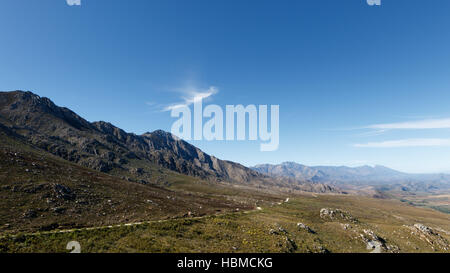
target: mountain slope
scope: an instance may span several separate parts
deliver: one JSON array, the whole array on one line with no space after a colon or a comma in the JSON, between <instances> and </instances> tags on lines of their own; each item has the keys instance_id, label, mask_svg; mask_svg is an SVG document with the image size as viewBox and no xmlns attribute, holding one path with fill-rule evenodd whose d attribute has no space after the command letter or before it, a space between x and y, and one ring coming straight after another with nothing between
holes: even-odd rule
<instances>
[{"instance_id":1,"label":"mountain slope","mask_svg":"<svg viewBox=\"0 0 450 273\"><path fill-rule=\"evenodd\" d=\"M132 181L139 181L143 183L156 183L165 181L155 181L155 173L159 172L159 168L166 168L184 174L210 180L262 187L293 187L299 190L314 191L317 187L319 192L335 191L332 187L321 185L312 185L306 181L283 179L275 179L245 167L237 163L221 160L209 155L192 145L166 132L159 130L154 132L141 135L130 134L111 124L103 121L90 123L67 108L57 106L47 98L42 98L30 92L15 91L13 92L0 92L0 122L11 132L21 136L34 145L62 158L99 171L116 175Z\"/></svg>"},{"instance_id":2,"label":"mountain slope","mask_svg":"<svg viewBox=\"0 0 450 273\"><path fill-rule=\"evenodd\" d=\"M0 224L0 233L16 233L20 231L41 231L59 228L67 229L77 227L108 225L183 216L190 211L194 215L210 214L218 211L231 211L237 208L248 209L254 206L255 201L247 196L238 202L221 196L198 192L189 192L125 181L119 178L96 171L62 159L29 144L25 140L13 135L0 125ZM177 176L172 175L172 180L186 181L190 183L195 183L195 178L181 175Z\"/></svg>"},{"instance_id":3,"label":"mountain slope","mask_svg":"<svg viewBox=\"0 0 450 273\"><path fill-rule=\"evenodd\" d=\"M247 182L254 178L263 176L238 164L220 160L204 153L200 150L184 141L178 139L169 133L162 131L157 131L140 135L129 134L109 123L103 122L88 122L68 109L57 106L47 98L42 98L30 92L17 92L0 93L0 120L14 131L28 139L34 144L49 151L54 154L66 159L94 169L106 172L114 168L119 168L124 163L132 159L145 159L162 166L181 173L206 178L214 177L220 179L238 182Z\"/></svg>"}]
</instances>

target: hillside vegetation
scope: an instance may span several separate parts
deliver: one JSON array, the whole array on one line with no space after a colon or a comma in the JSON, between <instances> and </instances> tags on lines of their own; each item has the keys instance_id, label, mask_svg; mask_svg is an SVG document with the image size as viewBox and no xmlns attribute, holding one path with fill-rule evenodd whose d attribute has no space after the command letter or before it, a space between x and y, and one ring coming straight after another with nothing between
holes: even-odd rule
<instances>
[{"instance_id":1,"label":"hillside vegetation","mask_svg":"<svg viewBox=\"0 0 450 273\"><path fill-rule=\"evenodd\" d=\"M0 239L0 250L11 252L68 252L65 248L67 243L74 240L81 244L82 252L264 252L299 252L303 253L352 252L366 253L371 252L449 252L450 228L450 220L447 215L430 210L414 208L394 201L382 202L376 199L348 196L304 195L289 199L289 202L275 203L247 212L235 212L198 218L171 219L130 226L106 227L93 230L80 229L65 233L22 235Z\"/></svg>"}]
</instances>

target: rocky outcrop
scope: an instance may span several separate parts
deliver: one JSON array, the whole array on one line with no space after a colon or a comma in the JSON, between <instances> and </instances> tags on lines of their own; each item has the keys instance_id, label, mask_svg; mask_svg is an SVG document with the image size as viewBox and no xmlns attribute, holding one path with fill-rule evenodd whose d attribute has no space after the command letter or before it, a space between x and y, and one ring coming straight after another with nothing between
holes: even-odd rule
<instances>
[{"instance_id":1,"label":"rocky outcrop","mask_svg":"<svg viewBox=\"0 0 450 273\"><path fill-rule=\"evenodd\" d=\"M417 236L417 237L431 245L433 249L437 250L437 249L441 250L448 251L450 250L450 246L449 242L434 229L419 223L417 223L412 226L408 227L411 229L413 235Z\"/></svg>"},{"instance_id":2,"label":"rocky outcrop","mask_svg":"<svg viewBox=\"0 0 450 273\"><path fill-rule=\"evenodd\" d=\"M419 223L415 223L417 224L414 224L414 226L416 229L424 234L429 235L438 235L433 229L429 227Z\"/></svg>"},{"instance_id":3,"label":"rocky outcrop","mask_svg":"<svg viewBox=\"0 0 450 273\"><path fill-rule=\"evenodd\" d=\"M343 220L353 222L357 222L357 219L352 216L349 212L342 210L338 209L326 208L322 208L320 211L320 217L325 220Z\"/></svg>"}]
</instances>

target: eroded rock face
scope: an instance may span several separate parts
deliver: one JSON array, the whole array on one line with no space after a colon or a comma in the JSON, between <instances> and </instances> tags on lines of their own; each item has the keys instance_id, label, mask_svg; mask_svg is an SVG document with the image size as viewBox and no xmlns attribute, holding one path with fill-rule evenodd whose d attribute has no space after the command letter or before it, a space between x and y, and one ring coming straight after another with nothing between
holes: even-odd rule
<instances>
[{"instance_id":1,"label":"eroded rock face","mask_svg":"<svg viewBox=\"0 0 450 273\"><path fill-rule=\"evenodd\" d=\"M322 208L320 211L320 217L325 220L345 220L353 222L355 222L358 220L352 216L349 212L338 209L326 208Z\"/></svg>"}]
</instances>

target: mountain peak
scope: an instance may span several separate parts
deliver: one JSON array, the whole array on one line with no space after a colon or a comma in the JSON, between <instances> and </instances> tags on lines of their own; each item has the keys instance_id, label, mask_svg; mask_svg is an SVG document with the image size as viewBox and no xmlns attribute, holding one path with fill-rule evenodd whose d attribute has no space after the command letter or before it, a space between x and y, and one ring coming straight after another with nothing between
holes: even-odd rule
<instances>
[{"instance_id":1,"label":"mountain peak","mask_svg":"<svg viewBox=\"0 0 450 273\"><path fill-rule=\"evenodd\" d=\"M1 121L5 122L5 125L16 125L29 128L44 130L49 132L64 128L65 128L68 123L72 129L80 130L84 130L92 128L91 124L67 108L63 107L59 107L52 102L49 98L39 96L29 91L13 91L9 92L0 92L0 107Z\"/></svg>"},{"instance_id":2,"label":"mountain peak","mask_svg":"<svg viewBox=\"0 0 450 273\"><path fill-rule=\"evenodd\" d=\"M156 135L166 137L171 137L174 135L166 131L159 129L158 129L152 132L147 132L142 135L148 136L151 135Z\"/></svg>"},{"instance_id":3,"label":"mountain peak","mask_svg":"<svg viewBox=\"0 0 450 273\"><path fill-rule=\"evenodd\" d=\"M4 91L0 92L0 96L5 96L9 98L11 100L15 102L27 101L32 103L35 105L41 105L54 106L54 104L49 98L43 97L40 96L30 91L14 90L16 91Z\"/></svg>"}]
</instances>

